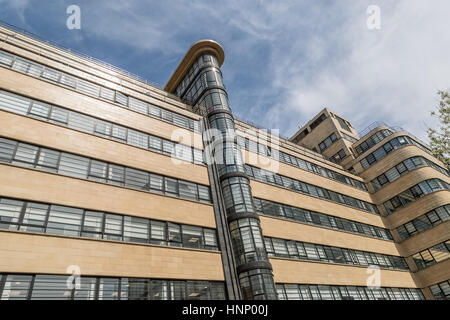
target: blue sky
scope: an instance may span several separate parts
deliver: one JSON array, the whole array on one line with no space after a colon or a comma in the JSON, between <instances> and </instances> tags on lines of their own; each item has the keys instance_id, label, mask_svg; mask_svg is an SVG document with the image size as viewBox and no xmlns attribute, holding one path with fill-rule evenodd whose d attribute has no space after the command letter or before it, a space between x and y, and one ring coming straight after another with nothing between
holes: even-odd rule
<instances>
[{"instance_id":1,"label":"blue sky","mask_svg":"<svg viewBox=\"0 0 450 320\"><path fill-rule=\"evenodd\" d=\"M350 119L357 129L362 129L377 120L402 127L426 141L426 127L439 124L428 115L437 103L436 90L450 88L450 25L448 16L450 0L348 1L313 0L275 1L200 1L194 0L146 1L128 0L64 1L0 0L0 19L56 42L112 64L164 86L168 79L191 44L200 39L210 38L219 42L225 50L225 62L222 69L233 112L240 118L248 120L270 129L280 129L282 136L290 136L325 106ZM69 30L66 26L66 8L73 3L81 8L81 30ZM369 30L365 24L369 16L365 11L370 4L381 8L381 30Z\"/></svg>"}]
</instances>

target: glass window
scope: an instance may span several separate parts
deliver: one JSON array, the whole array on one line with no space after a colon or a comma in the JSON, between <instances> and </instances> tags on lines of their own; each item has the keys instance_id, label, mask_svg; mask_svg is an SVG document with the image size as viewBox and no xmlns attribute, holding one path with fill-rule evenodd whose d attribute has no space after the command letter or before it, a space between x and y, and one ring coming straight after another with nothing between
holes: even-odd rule
<instances>
[{"instance_id":1,"label":"glass window","mask_svg":"<svg viewBox=\"0 0 450 320\"><path fill-rule=\"evenodd\" d=\"M181 240L182 242L181 235L181 229L180 225L169 222L168 223L168 237L169 245L174 246L181 246Z\"/></svg>"},{"instance_id":2,"label":"glass window","mask_svg":"<svg viewBox=\"0 0 450 320\"><path fill-rule=\"evenodd\" d=\"M48 170L55 172L57 171L60 154L60 152L48 149L42 148L41 148L38 159L36 167L41 169Z\"/></svg>"},{"instance_id":3,"label":"glass window","mask_svg":"<svg viewBox=\"0 0 450 320\"><path fill-rule=\"evenodd\" d=\"M161 245L165 245L166 243L166 225L164 222L156 221L152 221L154 220L150 221L150 225L151 233L150 231L151 241L149 241L153 244Z\"/></svg>"},{"instance_id":4,"label":"glass window","mask_svg":"<svg viewBox=\"0 0 450 320\"><path fill-rule=\"evenodd\" d=\"M18 144L14 141L2 138L0 138L0 161L9 163L12 161L13 155L17 145Z\"/></svg>"},{"instance_id":5,"label":"glass window","mask_svg":"<svg viewBox=\"0 0 450 320\"><path fill-rule=\"evenodd\" d=\"M149 148L152 149L159 151L162 151L162 139L154 136L149 136Z\"/></svg>"},{"instance_id":6,"label":"glass window","mask_svg":"<svg viewBox=\"0 0 450 320\"><path fill-rule=\"evenodd\" d=\"M51 106L47 104L42 103L37 101L33 101L32 104L32 106L29 113L34 116L47 119L49 115L51 108Z\"/></svg>"},{"instance_id":7,"label":"glass window","mask_svg":"<svg viewBox=\"0 0 450 320\"><path fill-rule=\"evenodd\" d=\"M145 134L132 130L128 130L128 144L142 148L147 149L148 149L148 136Z\"/></svg>"},{"instance_id":8,"label":"glass window","mask_svg":"<svg viewBox=\"0 0 450 320\"><path fill-rule=\"evenodd\" d=\"M69 112L67 110L60 108L56 107L52 107L52 110L50 116L50 121L52 122L67 124Z\"/></svg>"},{"instance_id":9,"label":"glass window","mask_svg":"<svg viewBox=\"0 0 450 320\"><path fill-rule=\"evenodd\" d=\"M135 99L131 97L129 97L129 107L130 109L141 113L146 114L148 113L147 108L147 104L144 102L140 100Z\"/></svg>"},{"instance_id":10,"label":"glass window","mask_svg":"<svg viewBox=\"0 0 450 320\"><path fill-rule=\"evenodd\" d=\"M127 106L128 102L128 97L120 92L118 91L116 91L115 102L116 102L122 105Z\"/></svg>"},{"instance_id":11,"label":"glass window","mask_svg":"<svg viewBox=\"0 0 450 320\"><path fill-rule=\"evenodd\" d=\"M182 239L183 245L184 247L199 248L203 248L203 244L202 229L199 227L189 226L183 225L182 228Z\"/></svg>"},{"instance_id":12,"label":"glass window","mask_svg":"<svg viewBox=\"0 0 450 320\"><path fill-rule=\"evenodd\" d=\"M106 99L110 101L114 101L114 90L109 89L104 87L101 87L100 97Z\"/></svg>"},{"instance_id":13,"label":"glass window","mask_svg":"<svg viewBox=\"0 0 450 320\"><path fill-rule=\"evenodd\" d=\"M112 132L112 138L120 141L125 141L127 138L127 129L123 127L115 125L113 125Z\"/></svg>"},{"instance_id":14,"label":"glass window","mask_svg":"<svg viewBox=\"0 0 450 320\"><path fill-rule=\"evenodd\" d=\"M36 160L36 157L38 153L39 148L38 147L22 143L19 143L18 146L14 159L13 163L16 164L27 164L33 166Z\"/></svg>"},{"instance_id":15,"label":"glass window","mask_svg":"<svg viewBox=\"0 0 450 320\"><path fill-rule=\"evenodd\" d=\"M116 240L122 240L122 223L123 217L119 215L109 214L105 214L105 226L104 233L105 233L104 237L105 239Z\"/></svg>"},{"instance_id":16,"label":"glass window","mask_svg":"<svg viewBox=\"0 0 450 320\"><path fill-rule=\"evenodd\" d=\"M93 277L81 277L80 280L80 287L75 289L74 296L73 294L74 300L96 300L95 295L97 279Z\"/></svg>"},{"instance_id":17,"label":"glass window","mask_svg":"<svg viewBox=\"0 0 450 320\"><path fill-rule=\"evenodd\" d=\"M109 170L108 177L108 183L116 184L119 185L123 185L125 180L125 171L124 167L116 165L110 164L108 166Z\"/></svg>"},{"instance_id":18,"label":"glass window","mask_svg":"<svg viewBox=\"0 0 450 320\"><path fill-rule=\"evenodd\" d=\"M30 286L32 280L32 276L26 275L7 275L5 280L5 284L2 293L1 300L26 300L29 294Z\"/></svg>"},{"instance_id":19,"label":"glass window","mask_svg":"<svg viewBox=\"0 0 450 320\"><path fill-rule=\"evenodd\" d=\"M70 128L78 130L89 133L93 133L94 131L94 119L90 117L77 113L73 112L70 112L69 121L68 120L68 125Z\"/></svg>"},{"instance_id":20,"label":"glass window","mask_svg":"<svg viewBox=\"0 0 450 320\"><path fill-rule=\"evenodd\" d=\"M31 102L31 100L20 96L3 91L0 91L0 110L3 110L12 112L17 114L26 115L28 112L29 107Z\"/></svg>"},{"instance_id":21,"label":"glass window","mask_svg":"<svg viewBox=\"0 0 450 320\"><path fill-rule=\"evenodd\" d=\"M208 249L218 250L218 247L216 235L216 231L213 229L211 229L203 228L204 236L205 248Z\"/></svg>"},{"instance_id":22,"label":"glass window","mask_svg":"<svg viewBox=\"0 0 450 320\"><path fill-rule=\"evenodd\" d=\"M174 152L174 143L170 141L166 140L163 140L163 153L170 155Z\"/></svg>"},{"instance_id":23,"label":"glass window","mask_svg":"<svg viewBox=\"0 0 450 320\"><path fill-rule=\"evenodd\" d=\"M61 234L71 236L80 236L81 222L83 210L79 209L61 206L55 205L51 205L50 209L47 227L46 232L48 233Z\"/></svg>"},{"instance_id":24,"label":"glass window","mask_svg":"<svg viewBox=\"0 0 450 320\"><path fill-rule=\"evenodd\" d=\"M0 51L0 64L6 65L7 66L11 66L12 63L14 58L13 56L5 52Z\"/></svg>"},{"instance_id":25,"label":"glass window","mask_svg":"<svg viewBox=\"0 0 450 320\"><path fill-rule=\"evenodd\" d=\"M14 200L6 199L1 198L0 201L0 228L4 228L13 230L17 230L17 226L11 226L10 223L18 224L21 212L23 206L23 202Z\"/></svg>"},{"instance_id":26,"label":"glass window","mask_svg":"<svg viewBox=\"0 0 450 320\"><path fill-rule=\"evenodd\" d=\"M102 182L106 182L108 170L108 166L106 162L103 162L95 160L91 160L90 170L89 174L89 178L93 180Z\"/></svg>"},{"instance_id":27,"label":"glass window","mask_svg":"<svg viewBox=\"0 0 450 320\"><path fill-rule=\"evenodd\" d=\"M166 178L164 179L165 183L165 192L171 194L177 195L178 194L177 181L176 179Z\"/></svg>"},{"instance_id":28,"label":"glass window","mask_svg":"<svg viewBox=\"0 0 450 320\"><path fill-rule=\"evenodd\" d=\"M45 68L43 73L42 74L42 78L43 78L56 82L58 82L60 74L60 72L59 71L48 68Z\"/></svg>"},{"instance_id":29,"label":"glass window","mask_svg":"<svg viewBox=\"0 0 450 320\"><path fill-rule=\"evenodd\" d=\"M119 286L119 279L109 278L100 278L99 288L98 299L101 300L118 300L119 298L120 287Z\"/></svg>"},{"instance_id":30,"label":"glass window","mask_svg":"<svg viewBox=\"0 0 450 320\"><path fill-rule=\"evenodd\" d=\"M138 242L147 243L149 238L148 233L149 229L148 226L149 220L145 219L133 217L124 217L124 241Z\"/></svg>"},{"instance_id":31,"label":"glass window","mask_svg":"<svg viewBox=\"0 0 450 320\"><path fill-rule=\"evenodd\" d=\"M128 187L146 190L150 189L149 188L149 176L146 172L134 169L129 168L125 168L125 185Z\"/></svg>"},{"instance_id":32,"label":"glass window","mask_svg":"<svg viewBox=\"0 0 450 320\"><path fill-rule=\"evenodd\" d=\"M72 300L72 290L67 287L68 276L44 275L36 275L31 298L33 300Z\"/></svg>"},{"instance_id":33,"label":"glass window","mask_svg":"<svg viewBox=\"0 0 450 320\"><path fill-rule=\"evenodd\" d=\"M82 236L84 236L96 238L101 238L101 234L103 230L103 218L104 214L101 212L86 211L84 219Z\"/></svg>"},{"instance_id":34,"label":"glass window","mask_svg":"<svg viewBox=\"0 0 450 320\"><path fill-rule=\"evenodd\" d=\"M27 203L22 223L20 230L24 231L35 232L44 232L44 227L49 207L48 205L36 203L29 202Z\"/></svg>"},{"instance_id":35,"label":"glass window","mask_svg":"<svg viewBox=\"0 0 450 320\"><path fill-rule=\"evenodd\" d=\"M179 195L181 198L185 198L195 200L197 200L197 187L194 183L190 183L185 181L179 181Z\"/></svg>"},{"instance_id":36,"label":"glass window","mask_svg":"<svg viewBox=\"0 0 450 320\"><path fill-rule=\"evenodd\" d=\"M279 239L273 238L272 240L274 251L276 256L283 257L289 257L289 256L285 241L281 239Z\"/></svg>"},{"instance_id":37,"label":"glass window","mask_svg":"<svg viewBox=\"0 0 450 320\"><path fill-rule=\"evenodd\" d=\"M98 120L96 123L95 129L95 133L99 134L103 136L109 137L111 136L112 124L110 123Z\"/></svg>"},{"instance_id":38,"label":"glass window","mask_svg":"<svg viewBox=\"0 0 450 320\"><path fill-rule=\"evenodd\" d=\"M62 152L61 156L59 168L58 173L83 178L87 178L89 163L89 159L71 154L63 153Z\"/></svg>"},{"instance_id":39,"label":"glass window","mask_svg":"<svg viewBox=\"0 0 450 320\"><path fill-rule=\"evenodd\" d=\"M163 189L163 177L158 175L152 174L150 174L150 189L163 192L162 191Z\"/></svg>"}]
</instances>

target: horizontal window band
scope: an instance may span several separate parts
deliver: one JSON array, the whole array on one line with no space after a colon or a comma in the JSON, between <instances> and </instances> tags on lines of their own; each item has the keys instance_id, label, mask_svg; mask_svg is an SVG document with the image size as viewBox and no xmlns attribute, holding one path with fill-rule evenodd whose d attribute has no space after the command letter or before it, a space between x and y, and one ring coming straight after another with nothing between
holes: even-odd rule
<instances>
[{"instance_id":1,"label":"horizontal window band","mask_svg":"<svg viewBox=\"0 0 450 320\"><path fill-rule=\"evenodd\" d=\"M252 166L245 164L245 170L248 176L253 180L265 183L303 194L305 194L319 199L328 201L354 208L358 210L364 211L372 214L379 215L378 208L374 204L352 197L321 187L282 175L280 175L274 172Z\"/></svg>"},{"instance_id":2,"label":"horizontal window band","mask_svg":"<svg viewBox=\"0 0 450 320\"><path fill-rule=\"evenodd\" d=\"M171 279L101 276L92 274L75 277L69 274L41 274L19 273L0 273L0 300L199 300L224 300L228 297L224 281ZM68 288L68 284L73 286Z\"/></svg>"},{"instance_id":3,"label":"horizontal window band","mask_svg":"<svg viewBox=\"0 0 450 320\"><path fill-rule=\"evenodd\" d=\"M319 175L328 179L336 181L367 192L367 189L364 183L355 179L327 168L321 166L314 163L297 157L282 151L278 150L280 148L271 148L270 146L245 138L241 135L237 135L238 144L243 148L249 151L271 158L275 160L295 167L296 168L303 170ZM279 146L283 146L282 142ZM274 144L278 146L278 143ZM261 151L262 149L266 152ZM269 145L270 141L268 141Z\"/></svg>"},{"instance_id":4,"label":"horizontal window band","mask_svg":"<svg viewBox=\"0 0 450 320\"><path fill-rule=\"evenodd\" d=\"M408 265L403 257L373 252L334 246L306 242L287 239L268 237L264 237L265 247L270 258L286 258L300 261L329 263L350 266L359 266L366 267L372 265L376 265L382 268L392 270L409 271Z\"/></svg>"},{"instance_id":5,"label":"horizontal window band","mask_svg":"<svg viewBox=\"0 0 450 320\"><path fill-rule=\"evenodd\" d=\"M160 107L148 102L126 95L119 91L107 88L89 81L46 66L10 53L0 49L0 65L6 66L15 71L31 76L40 80L59 85L59 86L73 90L79 93L99 99L123 108L137 112L153 118L157 118L163 121L197 132L196 123L199 121L179 113ZM132 108L131 103L133 100L141 104L145 105L146 112L142 112ZM16 65L19 60L19 66ZM181 119L183 123L179 123Z\"/></svg>"},{"instance_id":6,"label":"horizontal window band","mask_svg":"<svg viewBox=\"0 0 450 320\"><path fill-rule=\"evenodd\" d=\"M276 286L279 300L426 300L421 290L416 288L381 287L353 286L321 284L289 284L277 283Z\"/></svg>"},{"instance_id":7,"label":"horizontal window band","mask_svg":"<svg viewBox=\"0 0 450 320\"><path fill-rule=\"evenodd\" d=\"M200 66L196 73L192 78L191 82L189 84L183 91L179 96L183 99L183 98L187 92L191 89L193 84L197 81L198 77L202 74L202 72L206 69L213 71L218 71L221 73L222 73L220 68L216 66L212 63L210 62L206 62L208 63L204 63L201 67ZM182 82L184 79L183 77Z\"/></svg>"},{"instance_id":8,"label":"horizontal window band","mask_svg":"<svg viewBox=\"0 0 450 320\"><path fill-rule=\"evenodd\" d=\"M193 105L196 105L209 90L212 90L216 89L222 91L228 98L228 95L224 87L218 86L209 86L211 87L206 87L199 95L194 102L190 103Z\"/></svg>"},{"instance_id":9,"label":"horizontal window band","mask_svg":"<svg viewBox=\"0 0 450 320\"><path fill-rule=\"evenodd\" d=\"M244 212L246 213L235 213L227 216L227 220L229 224L230 223L236 220L243 219L251 218L260 221L259 215L256 213L248 212Z\"/></svg>"},{"instance_id":10,"label":"horizontal window band","mask_svg":"<svg viewBox=\"0 0 450 320\"><path fill-rule=\"evenodd\" d=\"M450 220L450 203L440 206L398 227L396 229L400 237L403 241L411 237L419 234L436 226L449 220Z\"/></svg>"},{"instance_id":11,"label":"horizontal window band","mask_svg":"<svg viewBox=\"0 0 450 320\"><path fill-rule=\"evenodd\" d=\"M127 215L93 210L50 203L24 200L6 197L0 197L0 230L16 231L41 235L73 237L90 240L111 241L117 241L121 243L138 244L148 244L176 248L211 250L219 250L217 240L216 230L210 228Z\"/></svg>"},{"instance_id":12,"label":"horizontal window band","mask_svg":"<svg viewBox=\"0 0 450 320\"><path fill-rule=\"evenodd\" d=\"M207 203L211 204L211 196L209 186L170 177L156 173L141 170L91 158L35 145L0 137L0 162L10 164L21 167L30 167L37 170L54 174L73 177L86 180L148 192L165 195L197 202Z\"/></svg>"},{"instance_id":13,"label":"horizontal window band","mask_svg":"<svg viewBox=\"0 0 450 320\"><path fill-rule=\"evenodd\" d=\"M251 261L253 262L248 262L240 265L236 268L238 274L253 270L260 269L265 269L272 270L272 265L267 261Z\"/></svg>"},{"instance_id":14,"label":"horizontal window band","mask_svg":"<svg viewBox=\"0 0 450 320\"><path fill-rule=\"evenodd\" d=\"M222 113L229 115L231 118L232 116L232 118L234 122L234 117L231 111L227 109L217 109L207 114L208 118L212 117L212 116L217 114Z\"/></svg>"},{"instance_id":15,"label":"horizontal window band","mask_svg":"<svg viewBox=\"0 0 450 320\"><path fill-rule=\"evenodd\" d=\"M249 178L246 173L240 172L229 172L231 173L227 173L220 176L220 182L221 182L227 179L234 178L243 177L241 178L246 178L250 184L250 182Z\"/></svg>"},{"instance_id":16,"label":"horizontal window band","mask_svg":"<svg viewBox=\"0 0 450 320\"><path fill-rule=\"evenodd\" d=\"M204 164L203 155L203 150L169 140L164 138L139 131L120 125L65 108L42 102L2 90L0 90L0 110L9 112L69 129L74 130L139 148L148 151L172 156L175 158L188 162L198 164Z\"/></svg>"}]
</instances>

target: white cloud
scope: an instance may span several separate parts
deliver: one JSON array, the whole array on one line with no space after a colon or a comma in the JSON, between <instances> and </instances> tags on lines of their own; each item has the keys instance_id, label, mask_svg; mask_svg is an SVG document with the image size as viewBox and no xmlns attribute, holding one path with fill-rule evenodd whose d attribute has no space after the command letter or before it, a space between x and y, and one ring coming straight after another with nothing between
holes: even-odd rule
<instances>
[{"instance_id":1,"label":"white cloud","mask_svg":"<svg viewBox=\"0 0 450 320\"><path fill-rule=\"evenodd\" d=\"M429 112L436 104L436 90L450 88L450 66L448 55L450 48L450 32L448 26L448 13L450 9L450 2L435 0L432 4L421 1L399 1L395 3L380 1L382 25L381 31L367 30L365 22L367 4L362 4L346 7L342 4L334 8L335 12L345 11L343 24L336 27L335 32L321 35L320 41L314 38L303 44L301 39L292 38L292 46L306 51L305 54L316 67L306 75L304 63L296 64L294 56L283 56L283 51L273 50L278 59L286 59L287 63L275 67L275 87L283 86L285 95L268 113L264 122L268 123L275 113L290 114L292 119L289 124L291 133L295 132L297 125L301 125L325 106L344 115L358 126L367 125L372 121L381 120L391 125L399 125L426 140L425 122L432 126L437 124L430 119ZM333 57L333 47L337 45L345 54ZM273 124L282 128L286 125L286 118L281 118ZM302 121L297 117L304 117Z\"/></svg>"},{"instance_id":2,"label":"white cloud","mask_svg":"<svg viewBox=\"0 0 450 320\"><path fill-rule=\"evenodd\" d=\"M378 119L393 125L399 125L422 138L426 138L424 120L430 125L436 125L428 115L436 103L436 90L450 88L450 65L448 57L450 50L450 32L448 26L448 15L450 4L449 0L435 0L431 3L420 0L362 0L357 2L341 1L241 1L235 0L216 2L197 0L182 0L166 2L154 2L126 0L116 1L99 0L95 1L81 1L83 36L109 40L132 50L147 52L154 57L160 56L157 61L167 66L176 66L190 44L199 38L210 37L223 45L226 57L223 70L233 110L244 117L270 128L280 128L284 135L292 134L325 106L342 114L359 127L366 126ZM366 8L373 3L381 8L381 30L368 30ZM0 4L8 5L24 16L29 0L4 1L0 0ZM173 70L169 70L166 76L168 78Z\"/></svg>"}]
</instances>

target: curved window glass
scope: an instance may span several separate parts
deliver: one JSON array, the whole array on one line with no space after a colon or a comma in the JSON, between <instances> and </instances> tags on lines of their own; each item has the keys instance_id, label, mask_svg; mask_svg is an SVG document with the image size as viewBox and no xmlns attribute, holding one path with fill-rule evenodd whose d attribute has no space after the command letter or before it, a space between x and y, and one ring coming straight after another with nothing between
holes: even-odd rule
<instances>
[{"instance_id":1,"label":"curved window glass","mask_svg":"<svg viewBox=\"0 0 450 320\"><path fill-rule=\"evenodd\" d=\"M392 139L376 150L368 155L360 161L361 166L366 169L386 156L391 152L403 146L408 145L414 145L418 147L424 151L432 155L431 151L427 148L418 143L414 140L407 136L400 136Z\"/></svg>"},{"instance_id":2,"label":"curved window glass","mask_svg":"<svg viewBox=\"0 0 450 320\"><path fill-rule=\"evenodd\" d=\"M0 110L9 111L18 114L23 115L79 131L100 136L104 138L113 140L150 151L166 154L188 162L203 163L203 151L189 146L173 142L169 140L134 130L89 116L63 108L50 105L2 90L0 90ZM16 106L14 105L20 105L23 111ZM167 146L171 146L170 150Z\"/></svg>"},{"instance_id":3,"label":"curved window glass","mask_svg":"<svg viewBox=\"0 0 450 320\"><path fill-rule=\"evenodd\" d=\"M388 129L384 129L379 131L372 135L356 147L355 150L358 156L362 154L380 142L394 133L392 130Z\"/></svg>"},{"instance_id":4,"label":"curved window glass","mask_svg":"<svg viewBox=\"0 0 450 320\"><path fill-rule=\"evenodd\" d=\"M379 214L377 207L370 203L351 197L320 187L309 184L283 176L277 174L266 170L246 165L245 166L247 175L259 181L265 182L303 193L322 199L330 200L337 203L347 205L362 210L375 214Z\"/></svg>"},{"instance_id":5,"label":"curved window glass","mask_svg":"<svg viewBox=\"0 0 450 320\"><path fill-rule=\"evenodd\" d=\"M432 265L448 260L450 257L450 240L441 243L413 255L412 257L418 268L420 270Z\"/></svg>"},{"instance_id":6,"label":"curved window glass","mask_svg":"<svg viewBox=\"0 0 450 320\"><path fill-rule=\"evenodd\" d=\"M198 121L180 114L164 109L146 102L128 96L120 92L101 86L89 81L52 69L40 64L35 63L4 51L0 49L0 65L6 66L20 72L77 90L79 92L98 98L105 99L122 107L125 107L149 116L158 118L162 120L167 121L190 130L199 131L199 126ZM36 70L40 67L43 72Z\"/></svg>"},{"instance_id":7,"label":"curved window glass","mask_svg":"<svg viewBox=\"0 0 450 320\"><path fill-rule=\"evenodd\" d=\"M429 166L448 176L449 176L449 172L445 169L437 165L433 162L421 156L409 158L399 163L395 166L388 170L371 181L371 183L375 190L377 191L388 184L396 180L403 175L412 170L416 168L425 166Z\"/></svg>"},{"instance_id":8,"label":"curved window glass","mask_svg":"<svg viewBox=\"0 0 450 320\"><path fill-rule=\"evenodd\" d=\"M239 274L239 278L241 290L243 294L243 299L250 300L248 299L261 300L276 300L277 298L271 270L265 269L256 269L245 272Z\"/></svg>"},{"instance_id":9,"label":"curved window glass","mask_svg":"<svg viewBox=\"0 0 450 320\"><path fill-rule=\"evenodd\" d=\"M230 223L230 232L236 259L236 265L240 265L245 263L257 261L267 261L267 255L263 240L261 236L261 230L258 221L253 218L237 219Z\"/></svg>"},{"instance_id":10,"label":"curved window glass","mask_svg":"<svg viewBox=\"0 0 450 320\"><path fill-rule=\"evenodd\" d=\"M115 240L127 242L134 242L212 250L218 250L216 231L212 229L188 225L183 225L167 222L135 217L76 208L72 207L18 200L1 197L0 202L0 229L16 230L34 232L101 239Z\"/></svg>"},{"instance_id":11,"label":"curved window glass","mask_svg":"<svg viewBox=\"0 0 450 320\"><path fill-rule=\"evenodd\" d=\"M402 192L396 196L390 199L383 204L388 214L391 214L398 209L420 198L425 195L436 191L443 190L449 190L450 186L445 182L439 179L429 179L422 182Z\"/></svg>"},{"instance_id":12,"label":"curved window glass","mask_svg":"<svg viewBox=\"0 0 450 320\"><path fill-rule=\"evenodd\" d=\"M392 237L388 229L378 227L338 217L290 206L261 199L254 198L255 209L263 214L272 216L285 218L305 223L329 228L337 230L350 232L376 238L387 240L392 240Z\"/></svg>"},{"instance_id":13,"label":"curved window glass","mask_svg":"<svg viewBox=\"0 0 450 320\"><path fill-rule=\"evenodd\" d=\"M233 177L222 181L222 187L223 195L227 213L229 215L237 213L251 213L255 212L252 199L250 188L247 178L241 177Z\"/></svg>"},{"instance_id":14,"label":"curved window glass","mask_svg":"<svg viewBox=\"0 0 450 320\"><path fill-rule=\"evenodd\" d=\"M450 300L450 281L448 280L437 284L430 287L430 289L433 295L436 300Z\"/></svg>"},{"instance_id":15,"label":"curved window glass","mask_svg":"<svg viewBox=\"0 0 450 320\"><path fill-rule=\"evenodd\" d=\"M405 224L404 224L396 229L402 240L404 240L412 236L422 232L442 223L443 222L450 220L450 205L446 205L437 208Z\"/></svg>"},{"instance_id":16,"label":"curved window glass","mask_svg":"<svg viewBox=\"0 0 450 320\"><path fill-rule=\"evenodd\" d=\"M83 275L79 277L79 283L75 284L73 276L65 275L54 275L38 274L34 275L6 274L0 274L0 300L226 300L225 283L217 281L187 280L173 280L130 278L92 277ZM72 284L73 290L67 285Z\"/></svg>"},{"instance_id":17,"label":"curved window glass","mask_svg":"<svg viewBox=\"0 0 450 320\"><path fill-rule=\"evenodd\" d=\"M157 193L164 194L191 200L211 203L210 191L208 186L205 186L178 179L174 179L144 171L117 165L91 158L78 156L73 154L39 147L8 139L0 138L0 161L16 165L30 167L45 171L57 172L59 174L111 184Z\"/></svg>"},{"instance_id":18,"label":"curved window glass","mask_svg":"<svg viewBox=\"0 0 450 320\"><path fill-rule=\"evenodd\" d=\"M272 158L276 160L319 175L331 179L338 181L365 191L368 191L364 183L336 171L334 171L316 164L299 158L278 150L275 150L270 147L241 136L237 136L238 145L252 152L258 153Z\"/></svg>"},{"instance_id":19,"label":"curved window glass","mask_svg":"<svg viewBox=\"0 0 450 320\"><path fill-rule=\"evenodd\" d=\"M265 237L264 239L268 255L274 257L289 258L310 261L321 261L331 263L335 263L365 266L372 265L376 265L382 268L402 270L409 270L408 266L405 260L401 257L343 248L326 246L317 244L275 238Z\"/></svg>"},{"instance_id":20,"label":"curved window glass","mask_svg":"<svg viewBox=\"0 0 450 320\"><path fill-rule=\"evenodd\" d=\"M324 285L300 284L284 284L276 283L277 291L279 300L426 300L420 289L387 287L375 288L367 287L346 286Z\"/></svg>"}]
</instances>

